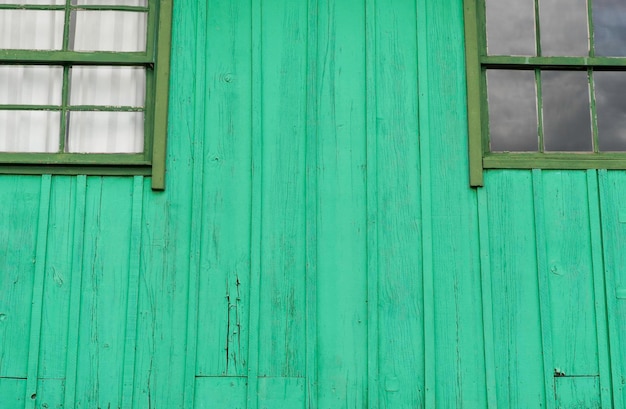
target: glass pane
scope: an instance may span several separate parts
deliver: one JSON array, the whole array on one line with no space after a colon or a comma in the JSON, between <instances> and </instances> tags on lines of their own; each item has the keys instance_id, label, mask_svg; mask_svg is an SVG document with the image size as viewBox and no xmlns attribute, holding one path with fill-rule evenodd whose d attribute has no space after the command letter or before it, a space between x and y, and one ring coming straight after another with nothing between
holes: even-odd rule
<instances>
[{"instance_id":1,"label":"glass pane","mask_svg":"<svg viewBox=\"0 0 626 409\"><path fill-rule=\"evenodd\" d=\"M59 145L60 119L61 115L60 112L52 111L18 111L0 110L0 152L57 152Z\"/></svg>"},{"instance_id":2,"label":"glass pane","mask_svg":"<svg viewBox=\"0 0 626 409\"><path fill-rule=\"evenodd\" d=\"M70 33L70 48L77 51L121 51L126 52L145 51L146 47L147 13L141 12L106 11L72 11L72 21L75 25L74 33Z\"/></svg>"},{"instance_id":3,"label":"glass pane","mask_svg":"<svg viewBox=\"0 0 626 409\"><path fill-rule=\"evenodd\" d=\"M64 15L64 11L30 10L0 10L0 48L7 49L19 49L58 50L62 48L63 35Z\"/></svg>"},{"instance_id":4,"label":"glass pane","mask_svg":"<svg viewBox=\"0 0 626 409\"><path fill-rule=\"evenodd\" d=\"M530 1L508 0L486 0L486 7L487 33L487 44L488 54L493 55L525 55L532 56L536 55L535 45L536 41L535 36L535 19L534 2Z\"/></svg>"},{"instance_id":5,"label":"glass pane","mask_svg":"<svg viewBox=\"0 0 626 409\"><path fill-rule=\"evenodd\" d=\"M143 138L144 124L143 113L133 112L74 112L69 113L69 134L67 148L69 152L94 153L136 153L143 152Z\"/></svg>"},{"instance_id":6,"label":"glass pane","mask_svg":"<svg viewBox=\"0 0 626 409\"><path fill-rule=\"evenodd\" d=\"M39 66L5 65L7 66L0 66L0 104L37 105L60 105L62 97L63 67Z\"/></svg>"},{"instance_id":7,"label":"glass pane","mask_svg":"<svg viewBox=\"0 0 626 409\"><path fill-rule=\"evenodd\" d=\"M622 0L596 0L592 1L593 13L595 52L596 56L615 56L626 57L626 3Z\"/></svg>"},{"instance_id":8,"label":"glass pane","mask_svg":"<svg viewBox=\"0 0 626 409\"><path fill-rule=\"evenodd\" d=\"M589 88L587 72L549 71L542 71L542 80L543 114L544 136L545 151L593 151L590 115Z\"/></svg>"},{"instance_id":9,"label":"glass pane","mask_svg":"<svg viewBox=\"0 0 626 409\"><path fill-rule=\"evenodd\" d=\"M497 70L489 70L487 73L490 140L491 151L538 151L538 135L535 76L533 71Z\"/></svg>"},{"instance_id":10,"label":"glass pane","mask_svg":"<svg viewBox=\"0 0 626 409\"><path fill-rule=\"evenodd\" d=\"M598 124L599 151L626 151L626 72L601 72L595 71L594 76L597 120Z\"/></svg>"},{"instance_id":11,"label":"glass pane","mask_svg":"<svg viewBox=\"0 0 626 409\"><path fill-rule=\"evenodd\" d=\"M113 5L134 6L147 7L147 0L73 0L73 4L82 5Z\"/></svg>"},{"instance_id":12,"label":"glass pane","mask_svg":"<svg viewBox=\"0 0 626 409\"><path fill-rule=\"evenodd\" d=\"M539 0L540 31L541 41L541 54L544 56L587 56L589 49L587 6L586 0Z\"/></svg>"},{"instance_id":13,"label":"glass pane","mask_svg":"<svg viewBox=\"0 0 626 409\"><path fill-rule=\"evenodd\" d=\"M71 71L71 89L70 104L75 105L98 105L143 107L145 99L145 69L136 67L84 67L74 66Z\"/></svg>"}]
</instances>

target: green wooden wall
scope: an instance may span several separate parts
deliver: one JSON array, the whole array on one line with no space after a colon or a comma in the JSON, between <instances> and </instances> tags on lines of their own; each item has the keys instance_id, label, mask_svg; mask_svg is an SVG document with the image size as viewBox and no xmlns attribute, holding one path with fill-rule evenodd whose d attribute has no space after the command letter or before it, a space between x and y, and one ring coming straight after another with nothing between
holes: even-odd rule
<instances>
[{"instance_id":1,"label":"green wooden wall","mask_svg":"<svg viewBox=\"0 0 626 409\"><path fill-rule=\"evenodd\" d=\"M484 189L470 189L468 178L462 0L176 0L175 4L166 192L151 192L149 179L141 177L0 176L0 408L142 408L325 409L354 408L625 408L626 366L626 171L487 171Z\"/></svg>"}]
</instances>

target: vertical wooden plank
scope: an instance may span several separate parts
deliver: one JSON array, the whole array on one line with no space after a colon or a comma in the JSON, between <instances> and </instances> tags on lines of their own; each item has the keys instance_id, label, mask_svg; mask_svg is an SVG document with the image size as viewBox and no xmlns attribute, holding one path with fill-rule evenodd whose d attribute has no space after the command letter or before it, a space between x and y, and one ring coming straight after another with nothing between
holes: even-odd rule
<instances>
[{"instance_id":1,"label":"vertical wooden plank","mask_svg":"<svg viewBox=\"0 0 626 409\"><path fill-rule=\"evenodd\" d=\"M547 409L551 409L555 408L555 399L551 392L555 390L554 379L552 329L550 305L550 288L548 279L547 253L545 229L544 191L542 170L536 169L532 170L535 235L535 239L537 255L537 269L539 289L540 315L541 324L543 368L545 387L545 404Z\"/></svg>"},{"instance_id":2,"label":"vertical wooden plank","mask_svg":"<svg viewBox=\"0 0 626 409\"><path fill-rule=\"evenodd\" d=\"M39 360L39 378L52 378L61 379L65 377L66 370L65 365L66 354L64 346L67 345L71 271L71 265L73 246L74 204L76 199L75 178L67 176L54 176L51 180L50 207L48 222L48 235L46 249L46 261L42 307L43 311Z\"/></svg>"},{"instance_id":3,"label":"vertical wooden plank","mask_svg":"<svg viewBox=\"0 0 626 409\"><path fill-rule=\"evenodd\" d=\"M78 367L75 406L121 407L124 362L123 361L126 321L126 310L128 291L129 249L132 213L132 178L95 177L88 177L87 186L82 288L78 342Z\"/></svg>"},{"instance_id":4,"label":"vertical wooden plank","mask_svg":"<svg viewBox=\"0 0 626 409\"><path fill-rule=\"evenodd\" d=\"M479 234L476 191L469 188L466 103L464 78L463 15L462 1L420 0L417 4L419 99L419 113L420 127L421 170L428 170L423 175L422 202L431 208L423 210L424 240L432 243L425 245L423 258L430 257L430 261L424 263L424 296L429 309L424 312L427 324L425 332L426 342L426 373L433 372L425 382L433 395L426 396L426 407L486 407L486 393L481 296ZM435 358L428 356L434 350Z\"/></svg>"},{"instance_id":5,"label":"vertical wooden plank","mask_svg":"<svg viewBox=\"0 0 626 409\"><path fill-rule=\"evenodd\" d=\"M366 128L365 103L366 99L365 58L365 9L363 1L353 0L342 1L324 0L319 2L319 36L318 73L320 93L319 104L319 147L317 184L318 188L318 268L317 272L318 340L318 406L327 409L355 407L365 407L367 403L367 258Z\"/></svg>"},{"instance_id":6,"label":"vertical wooden plank","mask_svg":"<svg viewBox=\"0 0 626 409\"><path fill-rule=\"evenodd\" d=\"M479 214L481 226L481 252L488 245L488 260L481 254L483 277L483 316L485 331L485 356L488 357L492 337L494 381L487 377L487 386L495 389L498 407L541 407L545 405L546 393L554 393L545 389L542 349L541 323L537 266L537 247L535 241L535 210L533 204L533 183L531 170L489 170L485 176L485 187L478 191L479 197L485 192L487 203L479 203ZM482 239L488 226L487 242ZM483 227L485 210L488 225ZM490 267L489 271L484 270L486 261ZM492 327L487 323L492 315ZM491 369L488 361L485 369Z\"/></svg>"},{"instance_id":7,"label":"vertical wooden plank","mask_svg":"<svg viewBox=\"0 0 626 409\"><path fill-rule=\"evenodd\" d=\"M191 217L189 233L190 253L187 307L187 321L184 384L184 408L189 409L194 408L196 366L197 360L197 346L199 283L199 278L202 254L203 207L204 149L204 138L206 127L205 93L206 89L206 52L207 2L199 1L195 3L195 64L194 115L193 127L194 131L193 147L190 153L190 158L193 164L192 168L191 189Z\"/></svg>"},{"instance_id":8,"label":"vertical wooden plank","mask_svg":"<svg viewBox=\"0 0 626 409\"><path fill-rule=\"evenodd\" d=\"M319 119L318 104L319 90L318 67L318 28L319 0L308 0L307 55L307 108L306 147L306 185L305 189L306 235L305 241L306 251L306 328L306 379L305 400L307 409L318 409L317 347L318 343L317 334L317 300L318 232L318 187L317 183L318 169L318 142L319 138L318 127Z\"/></svg>"},{"instance_id":9,"label":"vertical wooden plank","mask_svg":"<svg viewBox=\"0 0 626 409\"><path fill-rule=\"evenodd\" d=\"M261 218L260 269L262 273L260 279L259 366L258 370L259 376L281 377L303 377L305 369L305 292L305 202L306 170L305 166L306 132L306 19L307 7L305 1L272 0L262 2L261 23L261 67L262 87L260 100L262 107L262 139L260 156L262 179L260 187L262 213Z\"/></svg>"},{"instance_id":10,"label":"vertical wooden plank","mask_svg":"<svg viewBox=\"0 0 626 409\"><path fill-rule=\"evenodd\" d=\"M368 106L368 209L368 249L370 276L376 285L368 285L371 295L377 287L377 298L367 300L370 315L378 314L378 322L367 320L370 331L368 346L377 342L378 366L377 382L369 382L370 395L375 392L381 408L424 407L424 305L422 261L422 236L420 182L420 153L420 141L418 137L421 124L418 119L418 64L416 2L401 0L371 2L367 11L375 16L366 18L371 28L372 66L368 72L368 80L375 84L368 84L368 100L375 98Z\"/></svg>"},{"instance_id":11,"label":"vertical wooden plank","mask_svg":"<svg viewBox=\"0 0 626 409\"><path fill-rule=\"evenodd\" d=\"M41 178L41 190L39 206L39 213L37 221L37 239L35 259L35 271L33 289L30 329L28 363L27 381L25 403L25 407L35 408L37 396L37 382L39 371L39 355L40 351L42 311L44 284L46 261L46 249L48 237L48 223L50 207L51 175L43 175Z\"/></svg>"},{"instance_id":12,"label":"vertical wooden plank","mask_svg":"<svg viewBox=\"0 0 626 409\"><path fill-rule=\"evenodd\" d=\"M262 204L263 168L263 127L262 62L263 48L262 37L263 5L262 0L251 0L251 59L252 63L251 76L251 160L252 177L251 190L250 266L249 315L248 360L247 409L258 409L259 346L260 314L260 280L262 264L261 253L262 227L262 217L263 213Z\"/></svg>"},{"instance_id":13,"label":"vertical wooden plank","mask_svg":"<svg viewBox=\"0 0 626 409\"><path fill-rule=\"evenodd\" d=\"M606 306L607 315L613 402L614 409L623 409L626 405L626 389L623 382L626 371L623 364L626 357L624 343L626 336L622 318L626 312L623 289L626 284L625 266L626 254L623 250L623 242L626 237L626 209L623 204L626 197L626 190L623 185L626 180L626 174L621 171L615 171L599 170L599 176L600 210L602 234L602 246L604 266Z\"/></svg>"},{"instance_id":14,"label":"vertical wooden plank","mask_svg":"<svg viewBox=\"0 0 626 409\"><path fill-rule=\"evenodd\" d=\"M0 277L0 358L0 378L17 378L26 380L28 372L28 362L29 346L27 341L31 327L31 316L33 289L36 266L37 238L38 229L37 220L40 205L41 185L41 177L31 176L22 177L6 175L0 177L0 190L8 199L0 208L0 260L10 261L10 265L5 266L5 271Z\"/></svg>"},{"instance_id":15,"label":"vertical wooden plank","mask_svg":"<svg viewBox=\"0 0 626 409\"><path fill-rule=\"evenodd\" d=\"M366 98L365 102L366 122L365 126L366 138L366 210L367 242L366 247L367 263L367 370L368 408L378 409L380 396L379 385L379 320L378 243L378 194L377 133L376 125L377 121L377 69L376 65L377 57L377 37L376 0L365 0L365 76Z\"/></svg>"},{"instance_id":16,"label":"vertical wooden plank","mask_svg":"<svg viewBox=\"0 0 626 409\"><path fill-rule=\"evenodd\" d=\"M207 6L208 10L206 64L206 118L203 201L202 261L200 271L198 310L198 347L196 376L240 376L247 375L249 283L250 276L251 168L251 117L250 112L251 72L250 49L250 2L211 0ZM197 391L196 398L202 398Z\"/></svg>"},{"instance_id":17,"label":"vertical wooden plank","mask_svg":"<svg viewBox=\"0 0 626 409\"><path fill-rule=\"evenodd\" d=\"M597 347L599 372L599 389L602 407L614 407L613 403L611 381L609 339L607 324L607 302L605 294L604 266L602 244L602 235L600 213L600 195L598 181L598 175L596 170L587 170L587 188L592 264L594 304L596 320Z\"/></svg>"},{"instance_id":18,"label":"vertical wooden plank","mask_svg":"<svg viewBox=\"0 0 626 409\"><path fill-rule=\"evenodd\" d=\"M144 181L142 176L135 176L133 179L133 184L131 218L131 226L129 248L129 264L127 290L127 296L126 327L124 333L124 348L122 382L122 409L132 409L136 355L137 322L138 306L139 278L141 258L141 243L142 223L143 201L143 187Z\"/></svg>"},{"instance_id":19,"label":"vertical wooden plank","mask_svg":"<svg viewBox=\"0 0 626 409\"><path fill-rule=\"evenodd\" d=\"M422 267L424 326L424 405L426 409L435 408L436 380L435 353L435 324L434 319L435 311L432 219L431 151L430 146L429 78L428 73L429 62L428 58L429 46L427 7L427 0L416 0L417 26L418 97L419 95L418 113L419 119L421 210L422 232Z\"/></svg>"},{"instance_id":20,"label":"vertical wooden plank","mask_svg":"<svg viewBox=\"0 0 626 409\"><path fill-rule=\"evenodd\" d=\"M493 334L493 313L492 309L494 304L492 294L491 261L489 231L489 214L486 189L481 188L477 190L478 208L479 236L481 275L481 282L483 315L485 368L485 372L487 392L487 408L494 409L498 407L496 391L496 379L495 348Z\"/></svg>"},{"instance_id":21,"label":"vertical wooden plank","mask_svg":"<svg viewBox=\"0 0 626 409\"><path fill-rule=\"evenodd\" d=\"M84 229L86 212L86 176L78 176L76 179L76 186L75 201L73 210L74 216L74 220L72 236L71 257L71 282L69 306L68 327L65 380L66 380L64 403L66 408L70 408L75 407L76 387L78 367L78 342L80 323L81 293L82 289L83 265L83 245L85 233Z\"/></svg>"}]
</instances>

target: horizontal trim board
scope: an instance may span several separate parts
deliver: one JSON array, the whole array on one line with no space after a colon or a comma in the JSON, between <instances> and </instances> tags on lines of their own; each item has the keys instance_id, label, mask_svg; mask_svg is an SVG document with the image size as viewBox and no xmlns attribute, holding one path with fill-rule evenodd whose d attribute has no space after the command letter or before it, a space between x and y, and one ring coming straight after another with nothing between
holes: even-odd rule
<instances>
[{"instance_id":1,"label":"horizontal trim board","mask_svg":"<svg viewBox=\"0 0 626 409\"><path fill-rule=\"evenodd\" d=\"M571 69L573 68L586 69L590 67L596 67L602 69L626 69L626 58L598 57L532 57L510 56L483 56L479 59L481 64L489 68L502 68L533 69L538 67L553 68L566 68Z\"/></svg>"},{"instance_id":2,"label":"horizontal trim board","mask_svg":"<svg viewBox=\"0 0 626 409\"><path fill-rule=\"evenodd\" d=\"M7 165L82 165L88 166L92 165L97 166L107 165L116 166L145 166L150 165L150 161L145 159L144 153L132 153L128 154L118 153L39 153L17 152L13 153L5 152L0 152L0 163Z\"/></svg>"},{"instance_id":3,"label":"horizontal trim board","mask_svg":"<svg viewBox=\"0 0 626 409\"><path fill-rule=\"evenodd\" d=\"M151 175L151 167L147 166L122 166L118 165L114 167L96 166L31 166L20 166L0 165L0 174L9 175L40 175L44 174L57 175L78 175L101 176L123 176L142 175L147 176Z\"/></svg>"},{"instance_id":4,"label":"horizontal trim board","mask_svg":"<svg viewBox=\"0 0 626 409\"><path fill-rule=\"evenodd\" d=\"M571 170L580 169L626 169L626 155L622 154L590 154L583 153L581 154L512 154L488 155L483 158L483 167L486 169L567 169Z\"/></svg>"},{"instance_id":5,"label":"horizontal trim board","mask_svg":"<svg viewBox=\"0 0 626 409\"><path fill-rule=\"evenodd\" d=\"M73 4L67 6L71 10L84 10L107 11L120 11L143 12L149 12L149 7L135 6L113 5L106 6L104 5L71 5ZM64 11L67 5L54 5L32 4L0 4L0 10L37 10Z\"/></svg>"},{"instance_id":6,"label":"horizontal trim board","mask_svg":"<svg viewBox=\"0 0 626 409\"><path fill-rule=\"evenodd\" d=\"M88 65L147 65L151 66L155 62L153 57L146 52L112 52L108 51L96 52L63 51L59 50L9 50L5 49L0 51L0 62L4 65L9 64L26 65L31 64L46 65L65 64Z\"/></svg>"}]
</instances>

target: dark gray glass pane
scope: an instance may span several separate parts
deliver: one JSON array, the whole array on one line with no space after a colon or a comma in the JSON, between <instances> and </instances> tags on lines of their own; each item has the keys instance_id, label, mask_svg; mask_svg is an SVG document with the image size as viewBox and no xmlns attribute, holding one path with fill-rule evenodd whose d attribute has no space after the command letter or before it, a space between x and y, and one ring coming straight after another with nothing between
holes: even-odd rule
<instances>
[{"instance_id":1,"label":"dark gray glass pane","mask_svg":"<svg viewBox=\"0 0 626 409\"><path fill-rule=\"evenodd\" d=\"M594 72L595 95L596 101L596 110L598 126L599 151L626 151L626 72Z\"/></svg>"},{"instance_id":2,"label":"dark gray glass pane","mask_svg":"<svg viewBox=\"0 0 626 409\"><path fill-rule=\"evenodd\" d=\"M622 57L626 56L626 2L623 0L594 0L592 4L594 32L595 52L596 56L618 56Z\"/></svg>"},{"instance_id":3,"label":"dark gray glass pane","mask_svg":"<svg viewBox=\"0 0 626 409\"><path fill-rule=\"evenodd\" d=\"M541 54L544 56L588 56L589 44L587 10L587 4L586 0L540 0L539 5L541 48Z\"/></svg>"},{"instance_id":4,"label":"dark gray glass pane","mask_svg":"<svg viewBox=\"0 0 626 409\"><path fill-rule=\"evenodd\" d=\"M487 33L487 50L489 55L525 55L532 56L536 55L535 45L536 41L535 36L535 21L534 2L530 1L508 0L486 0L486 7Z\"/></svg>"},{"instance_id":5,"label":"dark gray glass pane","mask_svg":"<svg viewBox=\"0 0 626 409\"><path fill-rule=\"evenodd\" d=\"M488 103L489 109L490 150L495 152L512 151L538 151L536 94L535 77L534 71L502 70L488 70L487 75Z\"/></svg>"},{"instance_id":6,"label":"dark gray glass pane","mask_svg":"<svg viewBox=\"0 0 626 409\"><path fill-rule=\"evenodd\" d=\"M558 71L542 71L543 118L544 132L544 143L545 151L567 151L571 152L586 151L592 151L592 139L590 115L589 90L588 76L586 72Z\"/></svg>"}]
</instances>

